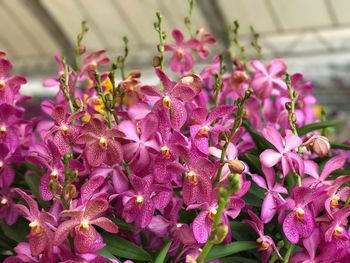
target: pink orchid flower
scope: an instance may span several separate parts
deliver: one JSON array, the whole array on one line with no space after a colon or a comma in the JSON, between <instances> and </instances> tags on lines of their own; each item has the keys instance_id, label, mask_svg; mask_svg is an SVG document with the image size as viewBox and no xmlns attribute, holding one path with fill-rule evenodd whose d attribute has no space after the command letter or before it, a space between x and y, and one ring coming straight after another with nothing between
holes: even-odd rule
<instances>
[{"instance_id":1,"label":"pink orchid flower","mask_svg":"<svg viewBox=\"0 0 350 263\"><path fill-rule=\"evenodd\" d=\"M37 256L44 252L51 254L52 250L53 242L54 235L52 230L55 230L55 227L57 224L56 218L50 214L44 211L43 209L40 213L37 202L19 188L14 191L23 198L29 206L29 211L26 206L19 204L16 205L16 208L20 214L21 214L30 222L29 226L31 230L28 236L29 243L31 252L33 256Z\"/></svg>"},{"instance_id":2,"label":"pink orchid flower","mask_svg":"<svg viewBox=\"0 0 350 263\"><path fill-rule=\"evenodd\" d=\"M261 219L264 224L269 223L273 218L277 211L278 206L280 202L284 200L281 194L288 194L288 190L280 184L275 181L276 177L275 173L273 169L268 167L262 166L262 170L264 175L265 175L265 179L258 175L252 173L252 179L257 185L266 190L265 197L262 204L261 213ZM266 178L266 183L265 181Z\"/></svg>"},{"instance_id":3,"label":"pink orchid flower","mask_svg":"<svg viewBox=\"0 0 350 263\"><path fill-rule=\"evenodd\" d=\"M159 97L160 99L154 104L153 109L156 110L164 110L170 115L169 110L171 113L171 118L170 118L172 127L177 130L181 128L185 123L187 119L187 112L184 103L192 100L195 96L199 94L201 90L200 83L201 81L199 76L194 74L186 75L182 77L178 83L175 82L169 79L167 75L160 69L156 67L155 71L163 86L164 90L162 91L158 88L154 86L150 86L146 85L140 88L142 93L148 96L153 97Z\"/></svg>"},{"instance_id":4,"label":"pink orchid flower","mask_svg":"<svg viewBox=\"0 0 350 263\"><path fill-rule=\"evenodd\" d=\"M108 208L108 202L103 199L94 199L89 201L88 201L84 207L79 207L73 210L65 210L61 212L60 217L70 217L71 219L63 222L59 225L56 231L54 239L54 245L58 246L64 242L67 238L70 232L73 231L75 249L80 253L86 253L91 251L95 244L96 240L101 239L101 237L93 226L94 225L100 227L106 231L112 233L118 233L118 228L112 221L105 217L100 217Z\"/></svg>"},{"instance_id":5,"label":"pink orchid flower","mask_svg":"<svg viewBox=\"0 0 350 263\"><path fill-rule=\"evenodd\" d=\"M170 201L172 196L172 192L170 188L166 186L157 184L153 184L153 180L152 176L147 176L142 178L135 176L131 176L130 180L132 185L133 189L128 191L123 194L123 201L125 204L123 212L123 216L128 223L135 222L135 225L140 228L144 228L149 225L152 219L155 209L164 209Z\"/></svg>"},{"instance_id":6,"label":"pink orchid flower","mask_svg":"<svg viewBox=\"0 0 350 263\"><path fill-rule=\"evenodd\" d=\"M262 253L262 263L266 263L270 257L273 251L275 251L280 258L282 258L273 240L270 236L264 234L264 223L250 210L247 211L247 212L249 216L250 216L252 220L244 220L244 223L246 223L250 225L255 231L258 235L259 236L257 240L255 241L260 245L257 251Z\"/></svg>"},{"instance_id":7,"label":"pink orchid flower","mask_svg":"<svg viewBox=\"0 0 350 263\"><path fill-rule=\"evenodd\" d=\"M124 152L125 158L128 162L134 168L135 172L141 171L145 168L151 163L152 157L152 152L154 154L158 152L160 147L157 139L158 121L157 115L152 112L145 116L143 120L136 124L134 122L127 120L121 122L118 127L120 131L125 134L124 139L126 139L127 143L123 145Z\"/></svg>"},{"instance_id":8,"label":"pink orchid flower","mask_svg":"<svg viewBox=\"0 0 350 263\"><path fill-rule=\"evenodd\" d=\"M17 95L21 85L26 84L27 82L26 78L22 76L16 76L18 75L10 76L9 75L9 74L12 69L12 63L8 60L4 58L0 58L0 103L6 103L11 105L14 103L14 99L16 95Z\"/></svg>"},{"instance_id":9,"label":"pink orchid flower","mask_svg":"<svg viewBox=\"0 0 350 263\"><path fill-rule=\"evenodd\" d=\"M286 200L286 202L281 205L281 209L286 209L291 211L285 218L283 222L283 230L287 238L290 242L294 244L298 243L300 238L304 239L309 237L312 233L315 227L315 218L313 213L309 206L309 204L313 202L323 194L325 193L323 189L313 191L309 188L303 187L295 187L292 191L291 197Z\"/></svg>"},{"instance_id":10,"label":"pink orchid flower","mask_svg":"<svg viewBox=\"0 0 350 263\"><path fill-rule=\"evenodd\" d=\"M260 61L254 60L250 63L254 70L254 74L253 79L251 85L255 91L258 97L265 99L271 95L278 95L281 91L288 90L285 82L282 78L286 71L286 67L283 60L279 59L273 59L270 65L266 66Z\"/></svg>"},{"instance_id":11,"label":"pink orchid flower","mask_svg":"<svg viewBox=\"0 0 350 263\"><path fill-rule=\"evenodd\" d=\"M104 163L108 165L114 165L120 163L123 158L123 152L122 148L120 144L116 139L125 135L123 133L115 129L108 129L107 125L101 120L96 118L92 118L89 122L84 125L81 130L80 135L76 141L77 144L85 145L84 152L86 158L89 164L94 167L98 166Z\"/></svg>"},{"instance_id":12,"label":"pink orchid flower","mask_svg":"<svg viewBox=\"0 0 350 263\"><path fill-rule=\"evenodd\" d=\"M277 151L270 149L268 149L261 153L260 160L263 165L267 167L272 167L281 162L283 174L285 177L291 170L296 173L296 169L300 176L304 174L304 164L302 158L294 150L302 144L302 140L297 136L293 134L290 130L286 130L286 135L284 139L280 134L275 128L271 127L267 127L262 130L262 134L264 137L266 139L276 147Z\"/></svg>"},{"instance_id":13,"label":"pink orchid flower","mask_svg":"<svg viewBox=\"0 0 350 263\"><path fill-rule=\"evenodd\" d=\"M199 45L201 43L197 40L193 39L187 40L189 41L184 42L184 37L180 30L176 29L172 31L172 35L175 41L175 45L166 44L165 47L165 51L169 51L173 52L173 56L170 59L169 63L170 69L174 72L180 72L182 73L190 71L193 68L194 64L194 60L189 50Z\"/></svg>"}]
</instances>

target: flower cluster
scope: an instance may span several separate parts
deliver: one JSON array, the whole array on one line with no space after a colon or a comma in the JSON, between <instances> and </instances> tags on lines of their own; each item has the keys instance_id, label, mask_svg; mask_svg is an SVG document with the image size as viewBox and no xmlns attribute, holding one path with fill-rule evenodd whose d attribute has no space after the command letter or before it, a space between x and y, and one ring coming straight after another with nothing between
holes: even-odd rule
<instances>
[{"instance_id":1,"label":"flower cluster","mask_svg":"<svg viewBox=\"0 0 350 263\"><path fill-rule=\"evenodd\" d=\"M59 87L59 92L53 100L42 100L41 108L46 117L24 120L25 109L19 105L28 98L19 95L20 86L27 82L24 77L10 75L11 63L2 51L0 59L0 206L1 234L0 247L8 253L11 248L2 247L4 242L18 242L5 262L119 262L123 260L169 262L202 262L206 259L215 262L228 256L235 263L234 255L264 262L282 260L286 262L349 262L350 173L346 169L346 152L331 151L326 129L335 122L320 121L314 110L316 103L310 82L304 82L301 74L288 75L283 59L274 59L268 65L260 60L247 61L236 58L225 66L224 54L215 57L213 62L201 69L194 68L195 60L203 60L209 56L208 46L216 42L213 36L200 30L187 41L181 31L173 30L173 39L164 44L163 31L159 48L162 58L155 59L154 71L159 80L159 85L153 86L143 82L139 71L124 74L124 65L127 54L118 58L109 71L99 71L102 65L107 66L110 62L105 50L86 55L80 34L76 66L68 65L65 59L56 57L59 74L44 81L44 87ZM169 68L174 74L170 77L161 60L170 52ZM123 78L118 82L114 76L119 68ZM348 145L334 144L344 149L348 149ZM78 59L84 57L80 66Z\"/></svg>"}]
</instances>

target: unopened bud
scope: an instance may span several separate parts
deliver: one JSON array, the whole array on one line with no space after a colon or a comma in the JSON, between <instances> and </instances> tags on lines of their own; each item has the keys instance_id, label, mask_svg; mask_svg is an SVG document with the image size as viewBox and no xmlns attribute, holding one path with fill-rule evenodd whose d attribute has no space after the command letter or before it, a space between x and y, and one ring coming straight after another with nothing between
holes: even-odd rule
<instances>
[{"instance_id":1,"label":"unopened bud","mask_svg":"<svg viewBox=\"0 0 350 263\"><path fill-rule=\"evenodd\" d=\"M105 97L106 101L106 108L110 110L113 109L113 97L111 93L107 93Z\"/></svg>"},{"instance_id":2,"label":"unopened bud","mask_svg":"<svg viewBox=\"0 0 350 263\"><path fill-rule=\"evenodd\" d=\"M164 46L159 44L158 46L157 44L157 48L160 53L163 53L164 51Z\"/></svg>"},{"instance_id":3,"label":"unopened bud","mask_svg":"<svg viewBox=\"0 0 350 263\"><path fill-rule=\"evenodd\" d=\"M312 148L315 153L320 157L324 157L328 156L330 150L330 146L328 138L323 136L319 136L315 138L312 144Z\"/></svg>"},{"instance_id":4,"label":"unopened bud","mask_svg":"<svg viewBox=\"0 0 350 263\"><path fill-rule=\"evenodd\" d=\"M61 188L61 187L60 183L56 180L50 180L49 183L49 189L51 193L55 196L56 195L59 188Z\"/></svg>"},{"instance_id":5,"label":"unopened bud","mask_svg":"<svg viewBox=\"0 0 350 263\"><path fill-rule=\"evenodd\" d=\"M291 111L291 102L286 102L285 105L285 107L287 111Z\"/></svg>"},{"instance_id":6,"label":"unopened bud","mask_svg":"<svg viewBox=\"0 0 350 263\"><path fill-rule=\"evenodd\" d=\"M84 105L84 104L81 98L75 98L73 102L73 105L75 109L82 109Z\"/></svg>"},{"instance_id":7,"label":"unopened bud","mask_svg":"<svg viewBox=\"0 0 350 263\"><path fill-rule=\"evenodd\" d=\"M229 180L229 188L232 189L233 193L238 192L240 190L241 186L241 175L237 173L232 173L231 175L230 173Z\"/></svg>"},{"instance_id":8,"label":"unopened bud","mask_svg":"<svg viewBox=\"0 0 350 263\"><path fill-rule=\"evenodd\" d=\"M78 174L79 174L77 169L75 169L71 171L70 174L70 179L71 181L75 180L78 176Z\"/></svg>"},{"instance_id":9,"label":"unopened bud","mask_svg":"<svg viewBox=\"0 0 350 263\"><path fill-rule=\"evenodd\" d=\"M77 190L75 186L76 185L70 184L66 187L65 196L69 197L67 198L69 199L73 199L75 197Z\"/></svg>"},{"instance_id":10,"label":"unopened bud","mask_svg":"<svg viewBox=\"0 0 350 263\"><path fill-rule=\"evenodd\" d=\"M84 45L80 45L79 48L79 55L81 55L85 53L86 51L86 46Z\"/></svg>"},{"instance_id":11,"label":"unopened bud","mask_svg":"<svg viewBox=\"0 0 350 263\"><path fill-rule=\"evenodd\" d=\"M238 160L230 160L229 162L228 160L229 166L229 170L230 168L231 173L236 173L240 174L244 172L245 168L245 164L242 161Z\"/></svg>"},{"instance_id":12,"label":"unopened bud","mask_svg":"<svg viewBox=\"0 0 350 263\"><path fill-rule=\"evenodd\" d=\"M185 17L184 22L186 25L190 25L191 23L191 21L189 17Z\"/></svg>"},{"instance_id":13,"label":"unopened bud","mask_svg":"<svg viewBox=\"0 0 350 263\"><path fill-rule=\"evenodd\" d=\"M161 59L162 61L161 57L157 56L154 56L152 62L153 67L159 67L161 64Z\"/></svg>"},{"instance_id":14,"label":"unopened bud","mask_svg":"<svg viewBox=\"0 0 350 263\"><path fill-rule=\"evenodd\" d=\"M219 244L223 242L226 237L228 233L228 226L225 224L221 224L216 228L215 233L215 234L213 242L215 244Z\"/></svg>"}]
</instances>

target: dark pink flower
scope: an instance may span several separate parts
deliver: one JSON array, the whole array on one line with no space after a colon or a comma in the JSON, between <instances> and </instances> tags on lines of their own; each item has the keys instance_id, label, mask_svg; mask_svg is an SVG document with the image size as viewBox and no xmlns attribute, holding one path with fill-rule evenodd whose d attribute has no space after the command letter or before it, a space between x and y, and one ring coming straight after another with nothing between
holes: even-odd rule
<instances>
[{"instance_id":1,"label":"dark pink flower","mask_svg":"<svg viewBox=\"0 0 350 263\"><path fill-rule=\"evenodd\" d=\"M157 184L153 184L152 176L147 176L142 178L132 175L130 178L131 186L132 184L133 190L126 191L123 195L123 199L124 205L123 216L126 222L130 223L134 222L135 226L139 228L144 228L149 225L152 219L155 209L164 209L168 204L172 196L172 192L171 188L163 185Z\"/></svg>"},{"instance_id":2,"label":"dark pink flower","mask_svg":"<svg viewBox=\"0 0 350 263\"><path fill-rule=\"evenodd\" d=\"M15 153L11 152L7 145L3 143L0 143L0 188L5 188L10 186L14 180L15 172L12 166L12 162L16 160L18 158L13 154Z\"/></svg>"},{"instance_id":3,"label":"dark pink flower","mask_svg":"<svg viewBox=\"0 0 350 263\"><path fill-rule=\"evenodd\" d=\"M114 233L118 233L118 228L112 221L105 217L100 217L108 208L108 202L103 199L94 199L89 201L88 201L84 207L79 207L73 210L66 210L60 213L60 217L70 217L71 219L63 222L59 225L55 233L54 241L54 245L58 246L64 242L67 238L70 232L72 231L74 238L74 245L76 250L80 253L87 253L92 251L90 250L95 250L94 248L96 240L102 239L93 226L94 225L99 227L103 229L108 232ZM102 244L98 245L100 249L103 244Z\"/></svg>"},{"instance_id":4,"label":"dark pink flower","mask_svg":"<svg viewBox=\"0 0 350 263\"><path fill-rule=\"evenodd\" d=\"M200 84L200 76L193 74L187 75L182 77L178 83L175 82L169 79L167 75L163 71L156 67L155 71L163 86L163 92L158 88L154 86L141 86L141 92L148 96L161 98L154 104L153 109L156 110L164 110L172 117L170 118L172 127L177 130L181 128L185 123L187 119L187 112L183 102L188 102L192 100L196 95L198 95L201 89Z\"/></svg>"},{"instance_id":5,"label":"dark pink flower","mask_svg":"<svg viewBox=\"0 0 350 263\"><path fill-rule=\"evenodd\" d=\"M275 128L271 127L267 127L262 130L262 135L271 143L276 147L277 151L270 149L268 149L261 153L260 160L263 165L267 167L272 167L281 162L283 174L285 176L292 170L293 172L297 171L299 175L304 175L304 164L302 158L295 152L296 148L302 144L302 140L297 136L293 134L290 130L286 130L286 135L284 139L280 134Z\"/></svg>"},{"instance_id":6,"label":"dark pink flower","mask_svg":"<svg viewBox=\"0 0 350 263\"><path fill-rule=\"evenodd\" d=\"M91 79L93 80L95 79L93 75L99 65L105 65L109 63L109 58L105 56L107 51L105 50L99 50L99 51L92 53L86 56L85 55L84 61L79 74L79 77L83 77L82 76L86 71Z\"/></svg>"},{"instance_id":7,"label":"dark pink flower","mask_svg":"<svg viewBox=\"0 0 350 263\"><path fill-rule=\"evenodd\" d=\"M120 163L123 158L123 152L122 148L120 144L116 139L121 137L125 134L115 129L108 129L107 125L101 120L96 118L92 118L91 120L82 127L80 135L76 141L77 144L81 144L85 145L84 152L86 158L89 164L94 167L98 166L103 163L111 166Z\"/></svg>"},{"instance_id":8,"label":"dark pink flower","mask_svg":"<svg viewBox=\"0 0 350 263\"><path fill-rule=\"evenodd\" d=\"M4 58L0 58L0 103L7 103L12 105L14 103L14 99L18 93L20 88L23 84L27 83L27 81L25 77L21 76L13 75L15 76L9 76L9 74L12 69L12 65L10 61Z\"/></svg>"},{"instance_id":9,"label":"dark pink flower","mask_svg":"<svg viewBox=\"0 0 350 263\"><path fill-rule=\"evenodd\" d=\"M294 244L298 243L300 238L304 239L309 237L313 231L315 227L315 218L313 212L308 205L318 198L320 198L321 194L324 193L323 190L312 191L310 188L302 187L295 187L292 191L291 197L287 199L285 203L281 205L281 209L292 210L286 217L283 222L283 230L287 238L290 242Z\"/></svg>"},{"instance_id":10,"label":"dark pink flower","mask_svg":"<svg viewBox=\"0 0 350 263\"><path fill-rule=\"evenodd\" d=\"M262 263L266 263L270 257L273 250L277 253L277 254L281 259L281 256L274 242L270 236L264 234L264 224L252 211L248 210L248 213L252 220L244 220L244 222L250 225L255 231L258 235L259 236L257 240L255 241L261 246L256 251L261 252L262 256Z\"/></svg>"},{"instance_id":11,"label":"dark pink flower","mask_svg":"<svg viewBox=\"0 0 350 263\"><path fill-rule=\"evenodd\" d=\"M0 219L4 220L8 225L10 225L14 224L17 220L19 214L18 213L16 207L15 209L15 204L13 200L14 196L14 191L7 186L3 186L1 190L0 199Z\"/></svg>"},{"instance_id":12,"label":"dark pink flower","mask_svg":"<svg viewBox=\"0 0 350 263\"><path fill-rule=\"evenodd\" d=\"M66 107L63 105L56 105L52 111L51 116L54 120L54 124L48 132L46 136L52 135L52 140L56 145L62 155L70 152L71 148L74 144L79 135L79 128L75 125L72 124L72 122L80 118L85 113L81 112L78 112L72 115L68 113Z\"/></svg>"},{"instance_id":13,"label":"dark pink flower","mask_svg":"<svg viewBox=\"0 0 350 263\"><path fill-rule=\"evenodd\" d=\"M201 59L204 59L208 57L209 55L209 51L206 45L211 45L216 43L216 39L215 38L212 34L208 32L204 32L204 30L205 29L201 28L197 31L197 38L199 42L197 45L194 45L194 49L195 51Z\"/></svg>"},{"instance_id":14,"label":"dark pink flower","mask_svg":"<svg viewBox=\"0 0 350 263\"><path fill-rule=\"evenodd\" d=\"M20 189L16 189L16 193L18 194L25 200L29 207L29 211L26 206L19 204L16 205L16 208L20 214L21 214L30 222L29 226L31 230L28 236L30 247L31 252L33 256L37 256L44 252L48 252L49 254L52 252L53 240L54 235L52 230L54 229L57 224L56 218L50 214L44 211L43 209L40 213L37 202Z\"/></svg>"},{"instance_id":15,"label":"dark pink flower","mask_svg":"<svg viewBox=\"0 0 350 263\"><path fill-rule=\"evenodd\" d=\"M173 52L173 54L169 62L170 69L174 72L180 72L182 73L187 72L192 69L192 68L194 64L194 60L190 52L190 49L195 47L199 45L201 43L197 40L193 39L187 40L189 41L184 42L184 37L180 30L176 29L172 31L172 35L175 41L175 45L166 44L165 47L165 51L169 51Z\"/></svg>"},{"instance_id":16,"label":"dark pink flower","mask_svg":"<svg viewBox=\"0 0 350 263\"><path fill-rule=\"evenodd\" d=\"M133 167L135 171L140 171L142 170L151 163L152 156L151 152L155 153L158 152L160 147L157 138L158 125L158 121L157 117L155 113L151 112L152 113L147 114L144 119L137 123L127 120L121 122L118 127L120 131L125 134L124 139L128 140L123 146L125 158L128 162Z\"/></svg>"}]
</instances>

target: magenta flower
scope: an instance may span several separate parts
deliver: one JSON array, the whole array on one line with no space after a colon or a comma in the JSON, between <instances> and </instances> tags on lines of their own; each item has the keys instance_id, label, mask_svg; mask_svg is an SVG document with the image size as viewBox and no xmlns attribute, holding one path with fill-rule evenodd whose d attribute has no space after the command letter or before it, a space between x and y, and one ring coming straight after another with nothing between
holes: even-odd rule
<instances>
[{"instance_id":1,"label":"magenta flower","mask_svg":"<svg viewBox=\"0 0 350 263\"><path fill-rule=\"evenodd\" d=\"M14 149L19 145L19 134L18 127L21 122L21 118L23 118L23 111L20 110L8 104L4 103L5 104L0 104L0 143L6 143L9 148Z\"/></svg>"},{"instance_id":2,"label":"magenta flower","mask_svg":"<svg viewBox=\"0 0 350 263\"><path fill-rule=\"evenodd\" d=\"M80 118L85 112L78 112L72 115L68 114L65 106L61 105L58 105L53 108L51 115L54 120L54 124L47 134L46 136L53 135L52 138L53 142L55 143L59 150L62 155L67 153L71 151L71 148L74 144L79 135L79 129L76 125L72 125L72 122Z\"/></svg>"},{"instance_id":3,"label":"magenta flower","mask_svg":"<svg viewBox=\"0 0 350 263\"><path fill-rule=\"evenodd\" d=\"M305 178L301 181L305 187L318 187L329 183L326 179L330 174L336 170L340 169L344 166L345 162L345 158L342 156L337 156L328 160L324 166L322 170L321 174L319 174L319 169L318 165L314 162L310 160L308 160L304 161L305 167L305 173L311 176L311 177Z\"/></svg>"},{"instance_id":4,"label":"magenta flower","mask_svg":"<svg viewBox=\"0 0 350 263\"><path fill-rule=\"evenodd\" d=\"M50 214L44 211L43 209L40 213L37 202L20 189L15 189L16 193L18 194L25 200L29 207L29 211L26 206L19 204L16 205L16 208L20 214L21 214L30 222L29 227L32 229L27 237L28 237L30 248L32 255L37 256L44 252L48 252L50 254L52 251L54 233L52 232L57 224L56 218Z\"/></svg>"},{"instance_id":5,"label":"magenta flower","mask_svg":"<svg viewBox=\"0 0 350 263\"><path fill-rule=\"evenodd\" d=\"M100 217L108 208L108 202L103 199L94 199L89 201L88 201L84 207L79 207L73 210L66 210L60 213L60 217L70 217L71 219L63 222L59 225L56 231L54 239L54 245L58 246L64 242L67 238L70 232L72 231L74 238L74 245L76 250L80 253L87 253L92 251L90 250L95 250L95 241L101 239L101 237L93 226L94 225L99 227L110 233L118 233L118 228L112 221L105 217ZM99 244L98 246L100 249L103 244Z\"/></svg>"},{"instance_id":6,"label":"magenta flower","mask_svg":"<svg viewBox=\"0 0 350 263\"><path fill-rule=\"evenodd\" d=\"M120 131L125 134L124 139L126 139L127 143L123 145L124 152L125 158L132 167L137 172L142 170L149 165L152 159L152 151L154 154L158 152L160 147L157 138L158 124L158 120L156 115L152 112L145 116L143 120L136 124L134 122L127 120L121 122L118 127Z\"/></svg>"},{"instance_id":7,"label":"magenta flower","mask_svg":"<svg viewBox=\"0 0 350 263\"><path fill-rule=\"evenodd\" d=\"M169 187L157 184L153 184L153 180L151 176L147 176L143 178L138 177L134 175L130 177L130 181L133 189L128 191L123 194L123 200L124 204L123 217L126 222L130 223L134 222L135 226L139 228L144 228L149 225L152 219L155 209L164 209L168 204L172 196L172 191Z\"/></svg>"},{"instance_id":8,"label":"magenta flower","mask_svg":"<svg viewBox=\"0 0 350 263\"><path fill-rule=\"evenodd\" d=\"M2 58L0 58L0 103L6 103L12 105L14 102L14 100L19 91L21 85L22 85L28 82L27 81L25 77L21 76L13 75L15 76L9 76L9 74L12 69L12 65L10 61L6 59Z\"/></svg>"},{"instance_id":9,"label":"magenta flower","mask_svg":"<svg viewBox=\"0 0 350 263\"><path fill-rule=\"evenodd\" d=\"M14 195L14 191L7 186L3 186L1 190L0 199L0 219L5 221L8 225L12 225L13 224L17 221L18 217L19 216L13 200Z\"/></svg>"},{"instance_id":10,"label":"magenta flower","mask_svg":"<svg viewBox=\"0 0 350 263\"><path fill-rule=\"evenodd\" d=\"M199 43L193 47L195 51L201 59L204 59L208 57L209 55L209 51L206 45L211 45L216 43L216 39L215 38L212 34L207 32L203 32L203 30L199 29L198 36L197 35Z\"/></svg>"},{"instance_id":11,"label":"magenta flower","mask_svg":"<svg viewBox=\"0 0 350 263\"><path fill-rule=\"evenodd\" d=\"M271 143L276 147L277 151L270 149L268 149L261 153L260 160L263 165L267 167L272 167L281 162L283 174L285 176L291 171L296 172L297 171L300 176L304 174L304 164L302 158L294 150L302 144L302 140L297 136L293 134L290 130L286 130L286 135L284 139L280 134L275 128L271 127L267 127L262 130L262 135Z\"/></svg>"},{"instance_id":12,"label":"magenta flower","mask_svg":"<svg viewBox=\"0 0 350 263\"><path fill-rule=\"evenodd\" d=\"M311 203L321 196L325 192L322 190L313 191L309 188L303 187L295 187L292 191L291 197L287 199L285 203L281 205L281 209L286 209L291 211L286 217L283 222L283 230L287 238L290 242L294 244L298 243L300 238L304 239L309 237L313 231L315 227L315 220L314 215L312 211L309 207L310 202Z\"/></svg>"},{"instance_id":13,"label":"magenta flower","mask_svg":"<svg viewBox=\"0 0 350 263\"><path fill-rule=\"evenodd\" d=\"M155 97L161 97L154 105L153 110L166 110L168 115L171 110L171 118L170 118L172 127L177 130L181 128L185 123L187 119L187 112L183 102L188 102L192 100L196 95L198 95L201 89L200 86L200 77L194 74L182 77L178 83L175 82L169 79L163 71L156 67L155 71L162 84L164 89L163 92L158 88L154 86L141 86L141 92L148 96Z\"/></svg>"},{"instance_id":14,"label":"magenta flower","mask_svg":"<svg viewBox=\"0 0 350 263\"><path fill-rule=\"evenodd\" d=\"M184 42L184 37L180 30L176 29L172 31L172 35L175 41L175 45L166 44L165 47L165 51L169 51L173 52L173 54L169 62L170 69L174 72L180 72L182 73L190 71L193 68L194 64L194 60L189 50L199 45L200 44L198 40L193 39L187 40L189 41Z\"/></svg>"},{"instance_id":15,"label":"magenta flower","mask_svg":"<svg viewBox=\"0 0 350 263\"><path fill-rule=\"evenodd\" d=\"M193 233L195 238L197 242L202 244L207 242L210 235L213 222L215 218L217 212L218 206L217 199L218 201L218 194L216 190L212 195L210 203L206 202L198 205L189 205L186 210L196 209L200 208L201 212L197 215L193 222L192 229L193 227ZM244 201L240 199L235 197L231 197L226 208L224 210L221 220L223 223L229 225L229 221L228 217L235 219L239 214L241 210L245 205ZM229 229L229 238L231 241L231 232Z\"/></svg>"},{"instance_id":16,"label":"magenta flower","mask_svg":"<svg viewBox=\"0 0 350 263\"><path fill-rule=\"evenodd\" d=\"M222 105L212 109L210 113L204 108L197 108L192 111L191 116L192 125L190 127L190 132L191 138L198 150L207 155L209 154L208 147L208 142L210 136L214 146L218 143L218 136L220 132L228 132L229 130L218 122L213 125L211 124L219 118L223 118L228 115L234 112L235 107L230 105Z\"/></svg>"},{"instance_id":17,"label":"magenta flower","mask_svg":"<svg viewBox=\"0 0 350 263\"><path fill-rule=\"evenodd\" d=\"M12 183L14 179L15 173L14 169L12 167L12 162L16 161L18 158L13 154L15 153L11 152L7 145L3 143L0 143L0 188L4 188L9 187Z\"/></svg>"},{"instance_id":18,"label":"magenta flower","mask_svg":"<svg viewBox=\"0 0 350 263\"><path fill-rule=\"evenodd\" d=\"M109 58L105 56L107 51L105 50L99 50L99 51L92 53L88 55L84 58L84 61L79 74L79 78L81 78L84 73L87 72L90 78L90 79L94 80L95 79L93 75L99 65L105 65L109 63Z\"/></svg>"},{"instance_id":19,"label":"magenta flower","mask_svg":"<svg viewBox=\"0 0 350 263\"><path fill-rule=\"evenodd\" d=\"M274 250L281 259L281 256L274 242L270 236L264 234L264 224L252 211L248 210L248 212L247 212L252 219L253 220L244 220L244 222L250 225L255 231L258 235L259 236L257 240L255 241L261 246L256 251L261 252L262 256L262 263L266 263L270 257L273 251Z\"/></svg>"},{"instance_id":20,"label":"magenta flower","mask_svg":"<svg viewBox=\"0 0 350 263\"><path fill-rule=\"evenodd\" d=\"M84 125L81 130L80 135L76 141L77 144L81 144L85 145L84 152L87 161L90 165L94 167L98 166L103 163L111 166L120 163L123 158L123 152L122 148L120 144L116 139L121 137L125 134L115 129L108 129L107 125L101 120L96 118L92 118L89 122Z\"/></svg>"},{"instance_id":21,"label":"magenta flower","mask_svg":"<svg viewBox=\"0 0 350 263\"><path fill-rule=\"evenodd\" d=\"M347 241L349 238L347 231L346 232L347 219L350 215L350 207L349 205L335 212L331 215L332 220L331 223L328 228L325 232L325 240L326 242L330 242L334 240L340 240Z\"/></svg>"},{"instance_id":22,"label":"magenta flower","mask_svg":"<svg viewBox=\"0 0 350 263\"><path fill-rule=\"evenodd\" d=\"M258 97L262 98L266 98L272 95L278 95L281 91L288 90L285 82L282 78L286 71L286 67L282 59L273 59L270 65L266 66L260 61L256 60L251 61L251 65L254 70L254 74L253 79L251 85Z\"/></svg>"},{"instance_id":23,"label":"magenta flower","mask_svg":"<svg viewBox=\"0 0 350 263\"><path fill-rule=\"evenodd\" d=\"M275 173L273 169L268 167L262 166L262 170L265 176L266 180L262 177L256 174L252 174L252 179L257 185L266 190L265 197L262 204L261 213L261 219L264 224L269 223L272 219L276 213L279 203L284 200L281 194L288 194L288 190L284 187L275 181L276 177Z\"/></svg>"},{"instance_id":24,"label":"magenta flower","mask_svg":"<svg viewBox=\"0 0 350 263\"><path fill-rule=\"evenodd\" d=\"M170 164L167 168L175 172L181 173L185 173L186 175L183 182L183 199L185 204L188 205L192 204L196 202L199 204L204 203L209 201L211 196L212 190L212 185L211 180L216 170L215 166L207 159L202 157L198 156L193 149L191 151L184 147L179 145L178 147L180 155L181 155L186 165L186 168L177 163Z\"/></svg>"}]
</instances>

